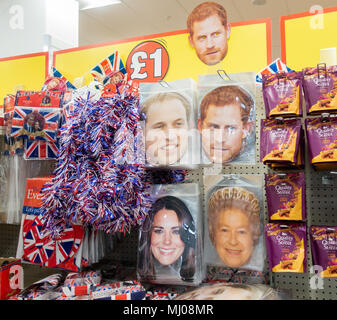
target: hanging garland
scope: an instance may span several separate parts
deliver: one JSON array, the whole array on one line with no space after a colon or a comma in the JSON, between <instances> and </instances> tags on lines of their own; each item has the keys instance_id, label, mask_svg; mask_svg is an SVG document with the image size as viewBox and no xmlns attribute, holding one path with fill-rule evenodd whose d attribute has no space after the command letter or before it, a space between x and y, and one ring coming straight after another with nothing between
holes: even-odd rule
<instances>
[{"instance_id":1,"label":"hanging garland","mask_svg":"<svg viewBox=\"0 0 337 320\"><path fill-rule=\"evenodd\" d=\"M120 92L110 96L102 96L99 90L92 87L81 88L74 92L73 101L65 111L67 120L60 130L60 146L58 156L58 164L51 183L44 185L42 192L42 211L45 217L43 229L51 232L52 236L59 236L65 229L68 222L77 223L110 233L115 232L128 232L131 227L142 224L151 206L150 186L154 183L175 183L184 181L186 172L179 170L164 170L153 172L146 170L142 128L140 124L141 117L138 92L132 83L124 86Z\"/></svg>"}]
</instances>

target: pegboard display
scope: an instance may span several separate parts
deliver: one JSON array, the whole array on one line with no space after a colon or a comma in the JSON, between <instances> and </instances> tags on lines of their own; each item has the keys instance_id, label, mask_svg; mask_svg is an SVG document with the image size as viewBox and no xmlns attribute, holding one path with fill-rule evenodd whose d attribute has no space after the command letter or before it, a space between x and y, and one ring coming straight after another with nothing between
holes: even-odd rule
<instances>
[{"instance_id":1,"label":"pegboard display","mask_svg":"<svg viewBox=\"0 0 337 320\"><path fill-rule=\"evenodd\" d=\"M305 163L307 214L307 232L310 225L337 225L337 215L335 211L337 207L337 174L329 172L315 172L308 162L307 148L306 147ZM333 300L337 299L337 278L316 278L314 273L310 273L310 268L312 263L309 236L308 232L308 244L307 253L308 272L304 274L296 273L270 273L271 286L278 288L290 290L292 299L306 300L313 299L313 300L320 299ZM205 207L205 192L203 178L205 175L216 174L245 174L262 175L272 172L269 168L259 162L260 150L260 120L265 117L265 111L261 87L257 87L256 100L256 125L255 129L256 135L256 163L253 165L246 165L242 164L225 166L215 165L198 169L189 171L185 183L191 182L199 183L201 192L201 198L202 206ZM108 258L119 261L124 262L136 263L137 257L138 235L138 229L136 227L124 236L118 236L115 242L113 250L107 254ZM2 224L0 227L0 256L15 256L18 236L19 232L19 226ZM44 275L55 273L55 270L50 270L37 266L28 265L24 268L25 274L25 285L29 284L29 281L38 280ZM265 193L263 191L264 223L268 222L267 206ZM268 266L266 261L266 271Z\"/></svg>"}]
</instances>

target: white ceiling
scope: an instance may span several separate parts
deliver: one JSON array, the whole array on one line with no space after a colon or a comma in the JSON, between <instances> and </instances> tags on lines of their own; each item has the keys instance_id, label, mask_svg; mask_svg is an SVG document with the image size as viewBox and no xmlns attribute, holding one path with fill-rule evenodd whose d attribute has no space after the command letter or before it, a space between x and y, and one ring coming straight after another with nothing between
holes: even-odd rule
<instances>
[{"instance_id":1,"label":"white ceiling","mask_svg":"<svg viewBox=\"0 0 337 320\"><path fill-rule=\"evenodd\" d=\"M79 22L79 44L80 46L120 40L130 38L172 31L177 30L186 29L186 21L188 14L192 11L195 6L205 0L122 0L122 4L117 4L105 7L80 11ZM273 59L280 57L280 17L286 15L297 13L310 11L311 7L315 5L319 5L324 8L337 6L337 0L266 0L266 5L253 5L251 0L213 0L223 5L226 8L229 21L234 22L252 20L271 17L272 21L272 39Z\"/></svg>"}]
</instances>

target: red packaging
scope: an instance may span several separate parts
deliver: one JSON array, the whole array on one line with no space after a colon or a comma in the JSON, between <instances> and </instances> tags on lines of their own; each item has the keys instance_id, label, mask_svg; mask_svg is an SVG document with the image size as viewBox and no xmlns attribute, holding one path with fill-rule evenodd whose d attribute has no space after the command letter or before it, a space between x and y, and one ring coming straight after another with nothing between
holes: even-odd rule
<instances>
[{"instance_id":1,"label":"red packaging","mask_svg":"<svg viewBox=\"0 0 337 320\"><path fill-rule=\"evenodd\" d=\"M23 286L23 273L21 265L21 260L10 258L0 258L0 300L8 300L12 296L18 294L21 290Z\"/></svg>"},{"instance_id":2,"label":"red packaging","mask_svg":"<svg viewBox=\"0 0 337 320\"><path fill-rule=\"evenodd\" d=\"M6 113L10 112L14 110L15 99L15 95L7 95L4 99L4 106L3 104L4 109L4 113Z\"/></svg>"},{"instance_id":3,"label":"red packaging","mask_svg":"<svg viewBox=\"0 0 337 320\"><path fill-rule=\"evenodd\" d=\"M26 107L41 107L62 108L63 95L65 94L61 91L18 91L16 97L15 102L15 106Z\"/></svg>"}]
</instances>

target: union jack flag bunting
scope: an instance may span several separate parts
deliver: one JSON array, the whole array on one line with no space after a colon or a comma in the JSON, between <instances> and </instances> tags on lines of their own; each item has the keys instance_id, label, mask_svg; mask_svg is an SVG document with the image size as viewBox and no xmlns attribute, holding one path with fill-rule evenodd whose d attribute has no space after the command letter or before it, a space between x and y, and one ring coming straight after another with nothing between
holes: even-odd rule
<instances>
[{"instance_id":1,"label":"union jack flag bunting","mask_svg":"<svg viewBox=\"0 0 337 320\"><path fill-rule=\"evenodd\" d=\"M282 71L287 72L291 72L295 71L291 69L280 60L280 58L278 58L270 64L259 72L257 73L256 77L256 81L258 84L262 84L263 80L262 79L262 75L267 74L277 74L275 73Z\"/></svg>"},{"instance_id":2,"label":"union jack flag bunting","mask_svg":"<svg viewBox=\"0 0 337 320\"><path fill-rule=\"evenodd\" d=\"M23 254L22 259L32 263L41 265L47 267L57 267L74 271L79 271L79 266L75 265L74 261L74 257L81 245L84 231L82 227L77 225L68 226L58 239L52 239L50 236L50 232L46 232L42 229L43 225L43 216L25 215L24 218L22 231L23 247Z\"/></svg>"},{"instance_id":3,"label":"union jack flag bunting","mask_svg":"<svg viewBox=\"0 0 337 320\"><path fill-rule=\"evenodd\" d=\"M14 110L12 124L11 136L15 138L20 138L38 140L53 142L56 142L58 127L60 118L61 108L50 108L22 107L16 106Z\"/></svg>"},{"instance_id":4,"label":"union jack flag bunting","mask_svg":"<svg viewBox=\"0 0 337 320\"><path fill-rule=\"evenodd\" d=\"M111 73L119 71L123 74L126 74L126 70L118 52L117 50L106 58L104 59L93 68L92 68L90 72L96 80L101 81L102 81L104 85L107 81Z\"/></svg>"},{"instance_id":5,"label":"union jack flag bunting","mask_svg":"<svg viewBox=\"0 0 337 320\"><path fill-rule=\"evenodd\" d=\"M68 89L71 90L76 90L77 88L64 76L54 67L52 67L51 75L54 77L60 78L61 79L65 81Z\"/></svg>"},{"instance_id":6,"label":"union jack flag bunting","mask_svg":"<svg viewBox=\"0 0 337 320\"><path fill-rule=\"evenodd\" d=\"M53 142L42 141L36 140L25 140L24 155L24 159L27 160L46 160L57 159L57 157L59 145L58 138L57 141Z\"/></svg>"},{"instance_id":7,"label":"union jack flag bunting","mask_svg":"<svg viewBox=\"0 0 337 320\"><path fill-rule=\"evenodd\" d=\"M93 300L144 300L146 297L146 291L144 287L136 281L124 281L126 282L109 283L104 285L100 285L92 287L92 291L91 295Z\"/></svg>"}]
</instances>

